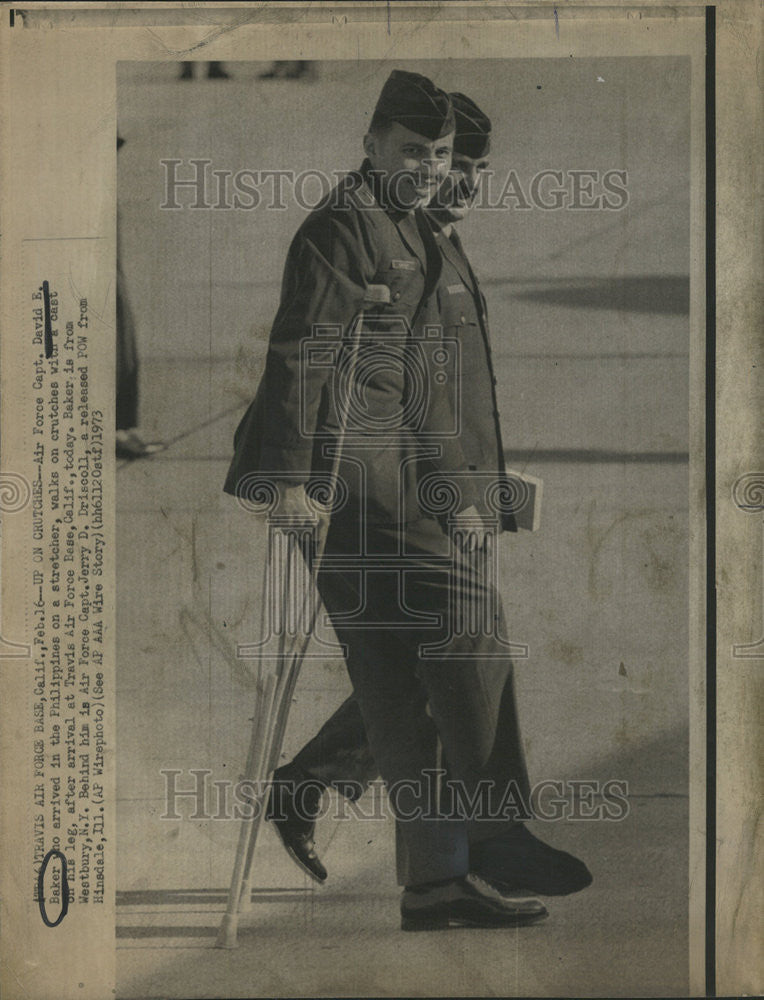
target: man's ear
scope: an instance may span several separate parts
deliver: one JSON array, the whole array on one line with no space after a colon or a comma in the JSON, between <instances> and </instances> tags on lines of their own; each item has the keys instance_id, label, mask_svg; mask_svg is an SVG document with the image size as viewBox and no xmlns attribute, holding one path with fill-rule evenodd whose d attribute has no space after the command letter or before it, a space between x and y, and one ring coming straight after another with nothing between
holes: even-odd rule
<instances>
[{"instance_id":1,"label":"man's ear","mask_svg":"<svg viewBox=\"0 0 764 1000\"><path fill-rule=\"evenodd\" d=\"M363 139L363 146L364 152L369 159L376 155L376 142L374 137L371 133L367 133Z\"/></svg>"}]
</instances>

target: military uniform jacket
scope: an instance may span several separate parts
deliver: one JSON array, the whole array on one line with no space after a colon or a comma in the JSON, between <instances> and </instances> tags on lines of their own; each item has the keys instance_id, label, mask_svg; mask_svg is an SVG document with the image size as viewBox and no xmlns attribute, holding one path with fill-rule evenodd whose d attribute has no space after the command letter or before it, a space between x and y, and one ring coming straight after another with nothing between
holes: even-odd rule
<instances>
[{"instance_id":1,"label":"military uniform jacket","mask_svg":"<svg viewBox=\"0 0 764 1000\"><path fill-rule=\"evenodd\" d=\"M423 517L416 485L430 470L466 470L469 464L454 428L452 364L447 355L437 354L439 331L423 337L422 316L430 316L442 264L431 228L421 211L405 214L383 209L372 193L377 188L367 160L358 173L350 174L301 225L291 244L284 269L280 304L270 335L265 369L258 392L234 435L234 455L224 487L226 492L247 497L251 483L262 477L307 483L328 473L339 432L347 354L341 344L359 313L364 313L355 380L339 472L350 509L359 506L370 523L401 523Z\"/></svg>"},{"instance_id":2,"label":"military uniform jacket","mask_svg":"<svg viewBox=\"0 0 764 1000\"><path fill-rule=\"evenodd\" d=\"M455 477L463 494L484 515L499 518L500 527L506 530L517 531L516 522L511 512L512 498L508 491L496 491L495 484L503 482L505 471L504 453L496 392L497 380L494 373L486 301L457 233L453 229L449 235L438 231L436 241L443 260L440 278L433 301L429 305L438 311L430 317L442 324L444 347L455 341L459 344L459 368L458 381L460 388L457 408L460 431L459 439L468 472L466 485L462 485L462 473Z\"/></svg>"}]
</instances>

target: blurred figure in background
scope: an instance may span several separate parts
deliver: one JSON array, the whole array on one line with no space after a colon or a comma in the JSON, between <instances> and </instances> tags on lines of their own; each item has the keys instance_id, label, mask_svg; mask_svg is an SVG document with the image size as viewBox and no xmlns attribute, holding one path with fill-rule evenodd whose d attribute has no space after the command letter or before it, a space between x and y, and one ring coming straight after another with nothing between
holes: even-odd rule
<instances>
[{"instance_id":1,"label":"blurred figure in background","mask_svg":"<svg viewBox=\"0 0 764 1000\"><path fill-rule=\"evenodd\" d=\"M207 79L230 79L230 76L223 66L222 62L216 61L209 61L207 64ZM179 77L180 80L189 80L194 79L194 68L197 62L189 61L183 61L182 68Z\"/></svg>"},{"instance_id":2,"label":"blurred figure in background","mask_svg":"<svg viewBox=\"0 0 764 1000\"><path fill-rule=\"evenodd\" d=\"M118 458L137 459L164 449L165 445L161 442L145 443L137 432L138 416L138 361L134 319L126 294L125 278L122 269L119 242L119 219L118 215L117 230L116 332L116 453ZM124 145L125 139L117 136L117 149Z\"/></svg>"}]
</instances>

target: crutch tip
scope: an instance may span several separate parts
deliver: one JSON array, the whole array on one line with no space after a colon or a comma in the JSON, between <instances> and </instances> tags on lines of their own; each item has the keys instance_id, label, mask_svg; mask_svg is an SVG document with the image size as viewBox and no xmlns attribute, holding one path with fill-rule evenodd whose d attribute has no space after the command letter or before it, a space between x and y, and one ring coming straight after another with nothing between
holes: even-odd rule
<instances>
[{"instance_id":1,"label":"crutch tip","mask_svg":"<svg viewBox=\"0 0 764 1000\"><path fill-rule=\"evenodd\" d=\"M231 949L238 947L237 931L238 929L238 921L228 913L223 918L219 929L215 945L216 948Z\"/></svg>"}]
</instances>

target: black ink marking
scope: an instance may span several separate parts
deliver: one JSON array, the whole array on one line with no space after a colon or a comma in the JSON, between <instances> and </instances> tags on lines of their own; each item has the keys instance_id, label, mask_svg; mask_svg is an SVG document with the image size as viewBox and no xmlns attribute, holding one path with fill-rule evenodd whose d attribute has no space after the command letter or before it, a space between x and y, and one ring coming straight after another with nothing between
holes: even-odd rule
<instances>
[{"instance_id":1,"label":"black ink marking","mask_svg":"<svg viewBox=\"0 0 764 1000\"><path fill-rule=\"evenodd\" d=\"M10 18L10 27L12 28L14 27L15 17L15 11L11 8L9 12Z\"/></svg>"},{"instance_id":2,"label":"black ink marking","mask_svg":"<svg viewBox=\"0 0 764 1000\"><path fill-rule=\"evenodd\" d=\"M559 21L558 12L555 6L554 13L555 31L557 39L559 39Z\"/></svg>"},{"instance_id":3,"label":"black ink marking","mask_svg":"<svg viewBox=\"0 0 764 1000\"><path fill-rule=\"evenodd\" d=\"M50 300L49 281L43 280L42 289L44 301L44 347L46 359L52 357L53 351L53 344L51 320L50 307Z\"/></svg>"},{"instance_id":4,"label":"black ink marking","mask_svg":"<svg viewBox=\"0 0 764 1000\"><path fill-rule=\"evenodd\" d=\"M63 853L55 849L51 849L44 857L38 876L38 905L43 922L50 928L54 928L60 924L68 913L69 903L69 888L67 878L67 862ZM49 863L53 857L59 858L61 866L61 909L59 915L55 921L49 921L45 904L45 874Z\"/></svg>"}]
</instances>

